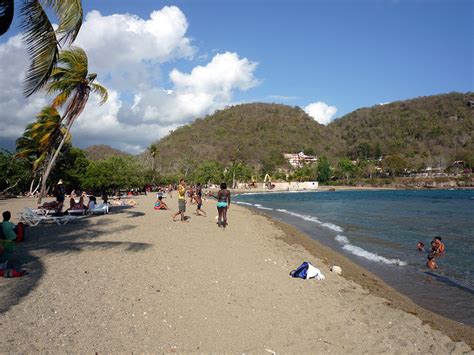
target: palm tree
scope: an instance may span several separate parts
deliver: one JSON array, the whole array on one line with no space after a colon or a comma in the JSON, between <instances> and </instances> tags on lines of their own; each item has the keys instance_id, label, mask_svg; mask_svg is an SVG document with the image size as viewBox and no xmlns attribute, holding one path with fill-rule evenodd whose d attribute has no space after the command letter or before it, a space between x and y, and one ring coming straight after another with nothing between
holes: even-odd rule
<instances>
[{"instance_id":1,"label":"palm tree","mask_svg":"<svg viewBox=\"0 0 474 355\"><path fill-rule=\"evenodd\" d=\"M155 174L156 164L156 154L158 153L158 149L156 145L154 144L152 144L149 148L150 155L152 156L153 160L152 162L153 178L152 182L154 183L155 182L155 178L156 172Z\"/></svg>"},{"instance_id":2,"label":"palm tree","mask_svg":"<svg viewBox=\"0 0 474 355\"><path fill-rule=\"evenodd\" d=\"M36 122L27 125L22 137L18 138L16 142L16 152L15 156L25 158L32 164L33 178L30 188L30 192L34 192L33 187L34 182L43 169L44 170L45 164L52 155L64 136L67 135L66 140L70 142L71 136L61 124L62 119L57 110L49 106L44 108L37 116Z\"/></svg>"},{"instance_id":3,"label":"palm tree","mask_svg":"<svg viewBox=\"0 0 474 355\"><path fill-rule=\"evenodd\" d=\"M63 137L53 156L50 160L43 175L39 203L46 192L46 181L74 122L84 109L91 92L97 93L101 98L100 104L104 104L108 97L106 88L94 82L97 76L95 73L88 74L88 61L86 53L80 48L73 47L69 50L62 51L59 58L58 67L54 69L50 77L47 87L48 93L56 95L52 103L52 107L56 109L61 107L65 107L63 117L61 123L64 125L66 133Z\"/></svg>"},{"instance_id":4,"label":"palm tree","mask_svg":"<svg viewBox=\"0 0 474 355\"><path fill-rule=\"evenodd\" d=\"M30 66L26 74L24 92L26 96L30 96L44 86L47 82L58 61L60 47L70 45L75 39L82 25L83 17L82 0L22 0L22 6L20 10L20 15L22 19L21 26L24 31L24 41L26 45L30 59ZM13 21L15 0L0 0L0 36L8 31ZM55 31L46 13L46 9L53 10L59 21L59 27Z\"/></svg>"}]
</instances>

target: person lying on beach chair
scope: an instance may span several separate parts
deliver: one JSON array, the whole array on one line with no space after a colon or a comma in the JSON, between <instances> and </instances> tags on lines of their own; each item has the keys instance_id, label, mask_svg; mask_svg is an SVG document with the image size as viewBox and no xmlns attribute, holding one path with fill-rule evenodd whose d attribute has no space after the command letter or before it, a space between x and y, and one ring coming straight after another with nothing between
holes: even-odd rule
<instances>
[{"instance_id":1,"label":"person lying on beach chair","mask_svg":"<svg viewBox=\"0 0 474 355\"><path fill-rule=\"evenodd\" d=\"M87 211L87 206L85 206L84 201L84 197L87 195L84 191L78 200L72 196L71 195L70 201L70 205L69 209L65 211L67 213L72 215L73 214L85 214L86 209Z\"/></svg>"},{"instance_id":2,"label":"person lying on beach chair","mask_svg":"<svg viewBox=\"0 0 474 355\"><path fill-rule=\"evenodd\" d=\"M3 216L2 229L3 235L6 240L18 242L22 242L24 238L24 227L23 223L19 222L16 226L12 223L10 222L11 216L11 212L9 211L4 211L2 215Z\"/></svg>"},{"instance_id":3,"label":"person lying on beach chair","mask_svg":"<svg viewBox=\"0 0 474 355\"><path fill-rule=\"evenodd\" d=\"M155 202L154 209L157 210L167 210L168 208L167 204L163 201L162 202L163 197L161 196L159 196L157 201Z\"/></svg>"}]
</instances>

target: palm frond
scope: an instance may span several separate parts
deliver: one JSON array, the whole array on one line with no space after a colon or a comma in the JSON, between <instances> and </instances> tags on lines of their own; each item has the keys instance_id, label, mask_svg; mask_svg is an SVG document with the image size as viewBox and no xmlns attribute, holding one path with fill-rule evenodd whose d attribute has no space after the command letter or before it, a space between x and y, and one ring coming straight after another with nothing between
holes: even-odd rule
<instances>
[{"instance_id":1,"label":"palm frond","mask_svg":"<svg viewBox=\"0 0 474 355\"><path fill-rule=\"evenodd\" d=\"M99 103L99 105L101 105L105 103L107 101L108 97L108 93L107 89L103 86L102 85L93 83L91 86L92 91L100 96L101 100Z\"/></svg>"},{"instance_id":2,"label":"palm frond","mask_svg":"<svg viewBox=\"0 0 474 355\"><path fill-rule=\"evenodd\" d=\"M57 39L53 28L41 4L36 0L25 0L21 12L23 20L21 26L24 31L24 40L26 44L30 59L30 66L26 74L24 93L26 96L30 96L44 86L57 62L59 52Z\"/></svg>"},{"instance_id":3,"label":"palm frond","mask_svg":"<svg viewBox=\"0 0 474 355\"><path fill-rule=\"evenodd\" d=\"M14 0L0 0L0 35L2 35L8 31L13 20L14 10Z\"/></svg>"},{"instance_id":4,"label":"palm frond","mask_svg":"<svg viewBox=\"0 0 474 355\"><path fill-rule=\"evenodd\" d=\"M53 9L59 18L59 26L57 30L60 44L69 45L74 41L78 34L82 24L83 18L82 0L41 0L44 5Z\"/></svg>"}]
</instances>

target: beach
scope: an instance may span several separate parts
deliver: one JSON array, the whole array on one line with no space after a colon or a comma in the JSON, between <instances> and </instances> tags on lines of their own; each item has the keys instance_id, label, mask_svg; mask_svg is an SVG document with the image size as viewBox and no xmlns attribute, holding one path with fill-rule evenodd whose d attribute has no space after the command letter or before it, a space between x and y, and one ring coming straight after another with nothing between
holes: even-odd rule
<instances>
[{"instance_id":1,"label":"beach","mask_svg":"<svg viewBox=\"0 0 474 355\"><path fill-rule=\"evenodd\" d=\"M154 195L136 197L137 207L113 207L110 215L89 217L61 226L54 224L27 228L26 242L18 246L16 257L30 273L19 279L0 279L0 321L3 332L0 345L3 352L159 352L313 353L472 353L474 329L419 308L369 272L291 227L234 204L229 209L229 226L224 230L217 227L215 201L205 201L204 208L208 217L196 217L194 205L187 204L189 222L171 221L171 213L177 210L177 197L164 199L172 211L153 211ZM307 260L320 269L326 278L320 281L290 278L289 272ZM15 223L17 214L25 207L35 207L34 199L0 200L1 210L11 210ZM342 276L331 273L328 268L334 264L342 266Z\"/></svg>"}]
</instances>

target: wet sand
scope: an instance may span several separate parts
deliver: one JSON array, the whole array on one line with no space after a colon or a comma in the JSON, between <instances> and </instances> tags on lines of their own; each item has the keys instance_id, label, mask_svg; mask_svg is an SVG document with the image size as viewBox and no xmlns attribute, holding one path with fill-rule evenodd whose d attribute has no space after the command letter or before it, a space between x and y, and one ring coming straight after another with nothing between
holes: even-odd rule
<instances>
[{"instance_id":1,"label":"wet sand","mask_svg":"<svg viewBox=\"0 0 474 355\"><path fill-rule=\"evenodd\" d=\"M188 204L189 222L171 222L171 215L177 208L176 198L165 200L173 211L153 211L154 196L138 197L139 205L134 208L118 207L110 215L91 217L62 226L49 225L27 228L27 241L18 247L17 257L31 273L20 279L0 279L0 323L2 330L0 348L6 352L48 351L53 352L108 352L127 351L158 352L347 353L463 353L473 351L465 342L473 345L473 329L423 310L373 276L344 257L320 245L290 226L276 222L239 206L232 205L229 211L229 227L225 230L217 228L215 203L209 200L203 205L209 217L198 217L193 214L195 207ZM309 261L321 269L327 278L321 281L294 279L287 274L303 261ZM0 201L0 209L12 211L14 216L25 206L33 207L35 201L30 199ZM330 264L337 264L343 268L343 278L328 271Z\"/></svg>"}]
</instances>

